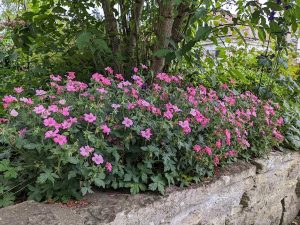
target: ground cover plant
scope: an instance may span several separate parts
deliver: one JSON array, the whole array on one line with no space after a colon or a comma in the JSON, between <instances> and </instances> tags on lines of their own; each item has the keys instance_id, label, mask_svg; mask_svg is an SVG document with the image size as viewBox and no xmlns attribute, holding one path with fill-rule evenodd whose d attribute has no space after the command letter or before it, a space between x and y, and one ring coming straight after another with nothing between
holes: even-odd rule
<instances>
[{"instance_id":1,"label":"ground cover plant","mask_svg":"<svg viewBox=\"0 0 300 225\"><path fill-rule=\"evenodd\" d=\"M214 89L208 88L201 84L194 85L184 80L181 75L169 75L165 73L155 74L144 65L131 71L131 80L125 80L122 74L116 73L109 67L105 68L106 74L93 73L90 84L77 81L75 72L68 72L65 76L53 75L47 89L38 89L32 98L24 94L26 90L20 86L14 88L14 92L1 98L6 113L0 122L0 140L5 149L1 154L0 167L0 193L3 197L0 202L2 206L11 204L19 193L25 193L28 197L39 201L51 199L64 201L73 198L78 198L92 191L93 185L104 188L128 188L133 194L143 191L158 191L163 194L168 185L187 185L192 182L198 182L206 176L212 176L216 168L236 160L238 158L246 160L265 154L285 139L279 130L283 123L280 111L280 105L269 100L261 100L254 94L248 91L240 93L230 87L234 82L222 84Z\"/></svg>"}]
</instances>

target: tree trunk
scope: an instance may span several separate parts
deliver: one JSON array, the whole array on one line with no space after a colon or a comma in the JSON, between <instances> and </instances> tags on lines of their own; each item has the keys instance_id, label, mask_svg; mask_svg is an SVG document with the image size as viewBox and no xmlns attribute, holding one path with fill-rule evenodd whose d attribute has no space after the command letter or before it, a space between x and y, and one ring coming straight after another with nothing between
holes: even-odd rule
<instances>
[{"instance_id":1,"label":"tree trunk","mask_svg":"<svg viewBox=\"0 0 300 225\"><path fill-rule=\"evenodd\" d=\"M172 34L171 38L176 44L180 42L183 39L184 35L182 34L183 26L188 14L191 4L191 2L183 2L179 4L177 11L177 16L175 17L172 29Z\"/></svg>"},{"instance_id":2,"label":"tree trunk","mask_svg":"<svg viewBox=\"0 0 300 225\"><path fill-rule=\"evenodd\" d=\"M155 25L157 26L156 35L157 39L154 48L154 52L160 49L168 48L169 43L168 39L170 38L172 34L172 30L174 19L173 12L174 4L174 0L169 0L167 1L163 0L159 0L158 2L159 8L158 19L158 23ZM162 71L163 68L165 64L165 58L163 57L159 57L155 56L153 57L152 70L156 73Z\"/></svg>"},{"instance_id":3,"label":"tree trunk","mask_svg":"<svg viewBox=\"0 0 300 225\"><path fill-rule=\"evenodd\" d=\"M120 40L118 30L118 26L116 18L114 16L113 10L113 6L111 2L111 0L101 0L102 5L104 13L105 19L105 25L106 29L110 42L112 50L112 53L116 56L118 56L120 53ZM114 60L114 69L118 71L116 72L121 72L123 71L122 67L121 62L118 62L118 60Z\"/></svg>"},{"instance_id":4,"label":"tree trunk","mask_svg":"<svg viewBox=\"0 0 300 225\"><path fill-rule=\"evenodd\" d=\"M129 50L129 54L131 59L131 63L136 62L133 64L139 64L139 57L138 42L137 44L139 33L140 19L142 11L144 4L144 0L135 0L134 7L133 5L132 11L131 26L130 41Z\"/></svg>"}]
</instances>

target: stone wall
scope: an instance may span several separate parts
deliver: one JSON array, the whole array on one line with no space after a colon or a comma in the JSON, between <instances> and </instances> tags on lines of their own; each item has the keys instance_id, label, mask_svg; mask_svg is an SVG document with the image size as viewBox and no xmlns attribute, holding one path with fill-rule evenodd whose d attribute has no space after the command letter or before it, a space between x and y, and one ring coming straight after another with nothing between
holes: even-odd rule
<instances>
[{"instance_id":1,"label":"stone wall","mask_svg":"<svg viewBox=\"0 0 300 225\"><path fill-rule=\"evenodd\" d=\"M87 196L88 205L80 208L68 208L58 204L45 204L29 201L0 210L0 225L25 225L29 224L40 225L97 225L168 225L287 225L296 217L300 208L300 154L293 152L280 153L272 152L264 159L257 159L250 163L239 162L221 169L218 176L187 188L181 188L173 187L168 189L165 196L150 194L131 195L114 192L100 192Z\"/></svg>"}]
</instances>

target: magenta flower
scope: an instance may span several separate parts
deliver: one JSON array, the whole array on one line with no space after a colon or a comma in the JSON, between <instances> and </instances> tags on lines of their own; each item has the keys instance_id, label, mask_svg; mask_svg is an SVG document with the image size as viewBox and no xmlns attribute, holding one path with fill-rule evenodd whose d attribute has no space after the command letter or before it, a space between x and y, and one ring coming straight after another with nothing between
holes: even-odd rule
<instances>
[{"instance_id":1,"label":"magenta flower","mask_svg":"<svg viewBox=\"0 0 300 225\"><path fill-rule=\"evenodd\" d=\"M149 128L145 129L147 130L142 130L141 132L141 136L145 138L146 140L150 140L151 136L152 136L151 129Z\"/></svg>"},{"instance_id":2,"label":"magenta flower","mask_svg":"<svg viewBox=\"0 0 300 225\"><path fill-rule=\"evenodd\" d=\"M67 137L64 135L57 134L54 138L54 140L53 138L54 142L60 145L68 144L67 143Z\"/></svg>"},{"instance_id":3,"label":"magenta flower","mask_svg":"<svg viewBox=\"0 0 300 225\"><path fill-rule=\"evenodd\" d=\"M65 99L61 99L60 101L59 99L59 104L61 105L65 105L66 101Z\"/></svg>"},{"instance_id":4,"label":"magenta flower","mask_svg":"<svg viewBox=\"0 0 300 225\"><path fill-rule=\"evenodd\" d=\"M95 122L97 118L96 117L96 116L91 113L87 114L84 114L84 120L87 122L91 123Z\"/></svg>"},{"instance_id":5,"label":"magenta flower","mask_svg":"<svg viewBox=\"0 0 300 225\"><path fill-rule=\"evenodd\" d=\"M122 123L125 127L131 127L133 125L133 121L127 117L125 117Z\"/></svg>"},{"instance_id":6,"label":"magenta flower","mask_svg":"<svg viewBox=\"0 0 300 225\"><path fill-rule=\"evenodd\" d=\"M216 154L216 156L214 156L214 161L213 159L214 163L214 164L216 167L219 163L219 158Z\"/></svg>"},{"instance_id":7,"label":"magenta flower","mask_svg":"<svg viewBox=\"0 0 300 225\"><path fill-rule=\"evenodd\" d=\"M43 114L41 113L45 112L46 109L45 109L43 105L36 105L38 106L34 107L33 111L37 114Z\"/></svg>"},{"instance_id":8,"label":"magenta flower","mask_svg":"<svg viewBox=\"0 0 300 225\"><path fill-rule=\"evenodd\" d=\"M204 149L204 150L210 157L212 154L212 149L210 147L206 146Z\"/></svg>"},{"instance_id":9,"label":"magenta flower","mask_svg":"<svg viewBox=\"0 0 300 225\"><path fill-rule=\"evenodd\" d=\"M58 112L59 110L58 106L56 105L50 105L48 108L49 111L52 112Z\"/></svg>"},{"instance_id":10,"label":"magenta flower","mask_svg":"<svg viewBox=\"0 0 300 225\"><path fill-rule=\"evenodd\" d=\"M25 90L21 87L16 87L15 86L14 91L19 94L23 92Z\"/></svg>"},{"instance_id":11,"label":"magenta flower","mask_svg":"<svg viewBox=\"0 0 300 225\"><path fill-rule=\"evenodd\" d=\"M111 129L106 125L108 124L104 124L100 126L102 127L101 128L103 133L108 135L111 131Z\"/></svg>"},{"instance_id":12,"label":"magenta flower","mask_svg":"<svg viewBox=\"0 0 300 225\"><path fill-rule=\"evenodd\" d=\"M108 172L111 172L112 171L112 167L111 163L107 162L106 161L105 167Z\"/></svg>"},{"instance_id":13,"label":"magenta flower","mask_svg":"<svg viewBox=\"0 0 300 225\"><path fill-rule=\"evenodd\" d=\"M75 79L76 75L75 77L75 72L67 72L67 78L68 80L72 80Z\"/></svg>"},{"instance_id":14,"label":"magenta flower","mask_svg":"<svg viewBox=\"0 0 300 225\"><path fill-rule=\"evenodd\" d=\"M219 150L221 148L222 144L221 139L220 139L216 141L216 146Z\"/></svg>"},{"instance_id":15,"label":"magenta flower","mask_svg":"<svg viewBox=\"0 0 300 225\"><path fill-rule=\"evenodd\" d=\"M65 116L69 116L70 112L69 113L70 107L63 107L63 108L59 110L60 113Z\"/></svg>"},{"instance_id":16,"label":"magenta flower","mask_svg":"<svg viewBox=\"0 0 300 225\"><path fill-rule=\"evenodd\" d=\"M136 67L133 68L134 73L138 73L138 68Z\"/></svg>"},{"instance_id":17,"label":"magenta flower","mask_svg":"<svg viewBox=\"0 0 300 225\"><path fill-rule=\"evenodd\" d=\"M94 151L94 148L87 145L80 148L80 154L84 157L88 157L90 153Z\"/></svg>"},{"instance_id":18,"label":"magenta flower","mask_svg":"<svg viewBox=\"0 0 300 225\"><path fill-rule=\"evenodd\" d=\"M27 128L24 128L18 131L18 135L21 137L24 137L27 131Z\"/></svg>"},{"instance_id":19,"label":"magenta flower","mask_svg":"<svg viewBox=\"0 0 300 225\"><path fill-rule=\"evenodd\" d=\"M58 82L62 80L61 76L57 75L58 76L52 75L50 75L50 79L54 81L57 81Z\"/></svg>"},{"instance_id":20,"label":"magenta flower","mask_svg":"<svg viewBox=\"0 0 300 225\"><path fill-rule=\"evenodd\" d=\"M226 143L229 147L231 144L231 134L229 130L227 129L225 129Z\"/></svg>"},{"instance_id":21,"label":"magenta flower","mask_svg":"<svg viewBox=\"0 0 300 225\"><path fill-rule=\"evenodd\" d=\"M110 74L113 74L114 71L113 70L111 67L106 67L105 70L106 71Z\"/></svg>"},{"instance_id":22,"label":"magenta flower","mask_svg":"<svg viewBox=\"0 0 300 225\"><path fill-rule=\"evenodd\" d=\"M275 127L272 132L274 136L277 140L282 141L284 140L284 137Z\"/></svg>"},{"instance_id":23,"label":"magenta flower","mask_svg":"<svg viewBox=\"0 0 300 225\"><path fill-rule=\"evenodd\" d=\"M24 104L32 105L33 104L33 100L31 98L27 98L24 97L20 98L20 101L26 103Z\"/></svg>"},{"instance_id":24,"label":"magenta flower","mask_svg":"<svg viewBox=\"0 0 300 225\"><path fill-rule=\"evenodd\" d=\"M102 94L107 93L107 89L106 91L105 88L97 88L97 91L100 93L104 93Z\"/></svg>"},{"instance_id":25,"label":"magenta flower","mask_svg":"<svg viewBox=\"0 0 300 225\"><path fill-rule=\"evenodd\" d=\"M163 116L167 119L172 119L173 117L173 115L171 111L168 111L164 112Z\"/></svg>"},{"instance_id":26,"label":"magenta flower","mask_svg":"<svg viewBox=\"0 0 300 225\"><path fill-rule=\"evenodd\" d=\"M201 150L201 146L197 144L198 145L194 145L193 147L193 150L196 152L200 152Z\"/></svg>"},{"instance_id":27,"label":"magenta flower","mask_svg":"<svg viewBox=\"0 0 300 225\"><path fill-rule=\"evenodd\" d=\"M58 135L58 130L52 131L51 129L49 132L48 130L45 134L45 138L47 139L56 137L57 133Z\"/></svg>"},{"instance_id":28,"label":"magenta flower","mask_svg":"<svg viewBox=\"0 0 300 225\"><path fill-rule=\"evenodd\" d=\"M36 94L37 96L41 96L47 94L47 92L43 90L36 90Z\"/></svg>"},{"instance_id":29,"label":"magenta flower","mask_svg":"<svg viewBox=\"0 0 300 225\"><path fill-rule=\"evenodd\" d=\"M56 120L51 117L50 117L46 119L44 119L43 124L47 127L55 127L57 124L57 122L55 121Z\"/></svg>"},{"instance_id":30,"label":"magenta flower","mask_svg":"<svg viewBox=\"0 0 300 225\"><path fill-rule=\"evenodd\" d=\"M94 153L94 156L92 157L92 161L95 162L96 165L99 165L103 163L104 162L103 157L99 154Z\"/></svg>"}]
</instances>

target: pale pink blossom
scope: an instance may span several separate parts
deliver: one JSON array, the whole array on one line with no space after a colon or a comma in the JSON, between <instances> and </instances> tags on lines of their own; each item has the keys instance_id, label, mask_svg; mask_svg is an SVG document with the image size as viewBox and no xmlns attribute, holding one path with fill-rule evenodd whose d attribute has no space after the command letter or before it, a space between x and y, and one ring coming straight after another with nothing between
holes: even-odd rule
<instances>
[{"instance_id":1,"label":"pale pink blossom","mask_svg":"<svg viewBox=\"0 0 300 225\"><path fill-rule=\"evenodd\" d=\"M19 113L14 109L13 108L10 112L10 115L14 117L17 117Z\"/></svg>"},{"instance_id":2,"label":"pale pink blossom","mask_svg":"<svg viewBox=\"0 0 300 225\"><path fill-rule=\"evenodd\" d=\"M112 167L111 163L107 162L106 161L105 167L108 172L111 172L112 171Z\"/></svg>"},{"instance_id":3,"label":"pale pink blossom","mask_svg":"<svg viewBox=\"0 0 300 225\"><path fill-rule=\"evenodd\" d=\"M84 114L84 120L87 122L91 123L95 122L97 118L96 117L96 116L91 113L87 114Z\"/></svg>"},{"instance_id":4,"label":"pale pink blossom","mask_svg":"<svg viewBox=\"0 0 300 225\"><path fill-rule=\"evenodd\" d=\"M58 144L60 145L64 145L67 144L67 137L64 135L57 134L54 138L53 141Z\"/></svg>"},{"instance_id":5,"label":"pale pink blossom","mask_svg":"<svg viewBox=\"0 0 300 225\"><path fill-rule=\"evenodd\" d=\"M99 154L94 153L94 157L93 155L92 160L96 165L99 165L103 163L104 162L103 157Z\"/></svg>"},{"instance_id":6,"label":"pale pink blossom","mask_svg":"<svg viewBox=\"0 0 300 225\"><path fill-rule=\"evenodd\" d=\"M125 127L131 127L133 125L133 121L127 117L125 117L122 123Z\"/></svg>"},{"instance_id":7,"label":"pale pink blossom","mask_svg":"<svg viewBox=\"0 0 300 225\"><path fill-rule=\"evenodd\" d=\"M108 135L111 131L111 130L108 126L107 124L103 124L102 126L101 124L101 129L103 133Z\"/></svg>"},{"instance_id":8,"label":"pale pink blossom","mask_svg":"<svg viewBox=\"0 0 300 225\"><path fill-rule=\"evenodd\" d=\"M141 136L145 138L146 140L150 140L151 136L152 136L151 129L149 128L146 129L141 131Z\"/></svg>"},{"instance_id":9,"label":"pale pink blossom","mask_svg":"<svg viewBox=\"0 0 300 225\"><path fill-rule=\"evenodd\" d=\"M200 152L201 150L201 146L197 144L198 145L194 145L193 147L193 150L196 152Z\"/></svg>"},{"instance_id":10,"label":"pale pink blossom","mask_svg":"<svg viewBox=\"0 0 300 225\"><path fill-rule=\"evenodd\" d=\"M23 92L25 90L21 87L15 87L14 90L17 94L19 94Z\"/></svg>"}]
</instances>

